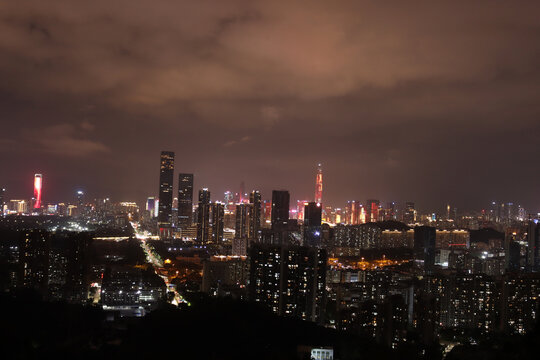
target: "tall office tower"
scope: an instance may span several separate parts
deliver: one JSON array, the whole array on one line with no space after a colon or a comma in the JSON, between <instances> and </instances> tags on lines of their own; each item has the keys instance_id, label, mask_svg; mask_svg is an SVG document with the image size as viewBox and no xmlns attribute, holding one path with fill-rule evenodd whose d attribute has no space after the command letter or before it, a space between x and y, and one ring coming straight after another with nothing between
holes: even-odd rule
<instances>
[{"instance_id":1,"label":"tall office tower","mask_svg":"<svg viewBox=\"0 0 540 360\"><path fill-rule=\"evenodd\" d=\"M19 282L20 286L35 289L43 295L47 294L49 275L49 256L51 235L48 231L39 229L35 229L22 232L19 239L19 265L20 269Z\"/></svg>"},{"instance_id":2,"label":"tall office tower","mask_svg":"<svg viewBox=\"0 0 540 360\"><path fill-rule=\"evenodd\" d=\"M178 227L182 230L186 230L192 224L193 220L193 174L179 174L178 201Z\"/></svg>"},{"instance_id":3,"label":"tall office tower","mask_svg":"<svg viewBox=\"0 0 540 360\"><path fill-rule=\"evenodd\" d=\"M318 203L322 203L323 182L322 164L318 164L316 177L315 196L315 202Z\"/></svg>"},{"instance_id":4,"label":"tall office tower","mask_svg":"<svg viewBox=\"0 0 540 360\"><path fill-rule=\"evenodd\" d=\"M84 202L84 193L82 190L78 190L76 193L77 208L77 212L80 216L83 212Z\"/></svg>"},{"instance_id":5,"label":"tall office tower","mask_svg":"<svg viewBox=\"0 0 540 360\"><path fill-rule=\"evenodd\" d=\"M214 202L216 203L211 204L211 238L213 244L221 244L223 240L224 232L224 204L219 202Z\"/></svg>"},{"instance_id":6,"label":"tall office tower","mask_svg":"<svg viewBox=\"0 0 540 360\"><path fill-rule=\"evenodd\" d=\"M271 225L272 204L273 203L269 200L264 200L262 204L262 227L265 228L269 228Z\"/></svg>"},{"instance_id":7,"label":"tall office tower","mask_svg":"<svg viewBox=\"0 0 540 360\"><path fill-rule=\"evenodd\" d=\"M288 191L284 190L272 190L272 211L271 216L272 228L281 228L287 225L289 218L289 208L290 196Z\"/></svg>"},{"instance_id":8,"label":"tall office tower","mask_svg":"<svg viewBox=\"0 0 540 360\"><path fill-rule=\"evenodd\" d=\"M34 204L33 208L36 209L40 209L42 206L42 174L35 174L34 181Z\"/></svg>"},{"instance_id":9,"label":"tall office tower","mask_svg":"<svg viewBox=\"0 0 540 360\"><path fill-rule=\"evenodd\" d=\"M197 212L197 242L200 244L205 245L209 242L210 238L210 191L206 188L202 188L204 189L199 190L199 202Z\"/></svg>"},{"instance_id":10,"label":"tall office tower","mask_svg":"<svg viewBox=\"0 0 540 360\"><path fill-rule=\"evenodd\" d=\"M174 152L162 151L160 159L160 176L159 195L158 226L160 230L160 236L165 237L169 237L171 234L172 218L173 183L174 179Z\"/></svg>"},{"instance_id":11,"label":"tall office tower","mask_svg":"<svg viewBox=\"0 0 540 360\"><path fill-rule=\"evenodd\" d=\"M540 222L533 221L529 221L527 233L528 246L527 255L527 268L528 272L540 272Z\"/></svg>"},{"instance_id":12,"label":"tall office tower","mask_svg":"<svg viewBox=\"0 0 540 360\"><path fill-rule=\"evenodd\" d=\"M406 202L405 205L405 209L403 215L403 221L407 224L413 224L416 220L416 215L415 204L412 202Z\"/></svg>"},{"instance_id":13,"label":"tall office tower","mask_svg":"<svg viewBox=\"0 0 540 360\"><path fill-rule=\"evenodd\" d=\"M379 204L380 206L379 200L375 200L371 199L372 200L367 200L366 207L366 216L367 214L366 222L377 222L379 217Z\"/></svg>"},{"instance_id":14,"label":"tall office tower","mask_svg":"<svg viewBox=\"0 0 540 360\"><path fill-rule=\"evenodd\" d=\"M305 205L304 218L304 245L311 247L321 247L321 236L322 214L322 208L321 203L315 202L310 202Z\"/></svg>"},{"instance_id":15,"label":"tall office tower","mask_svg":"<svg viewBox=\"0 0 540 360\"><path fill-rule=\"evenodd\" d=\"M146 203L146 205L145 209L149 212L151 217L154 217L156 201L154 197L148 197Z\"/></svg>"},{"instance_id":16,"label":"tall office tower","mask_svg":"<svg viewBox=\"0 0 540 360\"><path fill-rule=\"evenodd\" d=\"M296 217L299 222L304 221L304 215L305 205L310 201L304 200L297 200L297 207L296 211L297 217Z\"/></svg>"},{"instance_id":17,"label":"tall office tower","mask_svg":"<svg viewBox=\"0 0 540 360\"><path fill-rule=\"evenodd\" d=\"M423 263L424 273L430 274L434 270L435 262L436 233L436 229L432 227L426 226L418 226L414 228L414 257L416 262Z\"/></svg>"},{"instance_id":18,"label":"tall office tower","mask_svg":"<svg viewBox=\"0 0 540 360\"><path fill-rule=\"evenodd\" d=\"M249 225L248 234L248 238L252 241L258 241L260 236L261 224L261 204L262 200L261 193L257 190L253 190L250 194L250 200L251 208Z\"/></svg>"},{"instance_id":19,"label":"tall office tower","mask_svg":"<svg viewBox=\"0 0 540 360\"><path fill-rule=\"evenodd\" d=\"M395 202L387 202L385 211L384 212L384 220L396 220L397 218L397 210L398 210Z\"/></svg>"},{"instance_id":20,"label":"tall office tower","mask_svg":"<svg viewBox=\"0 0 540 360\"><path fill-rule=\"evenodd\" d=\"M324 250L302 247L273 246L256 244L249 249L250 257L250 273L249 294L250 300L264 304L278 315L288 316L313 321L323 321L323 316L325 305L326 264L327 256Z\"/></svg>"},{"instance_id":21,"label":"tall office tower","mask_svg":"<svg viewBox=\"0 0 540 360\"><path fill-rule=\"evenodd\" d=\"M345 219L343 222L348 225L355 225L360 224L365 222L365 214L363 214L363 208L361 204L357 201L352 200L348 201L345 210Z\"/></svg>"}]
</instances>

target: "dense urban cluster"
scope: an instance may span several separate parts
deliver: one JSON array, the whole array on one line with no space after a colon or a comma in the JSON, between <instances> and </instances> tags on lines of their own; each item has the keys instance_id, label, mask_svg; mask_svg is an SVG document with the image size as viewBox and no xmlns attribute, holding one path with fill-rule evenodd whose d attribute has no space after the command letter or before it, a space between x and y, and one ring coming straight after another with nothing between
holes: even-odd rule
<instances>
[{"instance_id":1,"label":"dense urban cluster","mask_svg":"<svg viewBox=\"0 0 540 360\"><path fill-rule=\"evenodd\" d=\"M173 196L174 172L174 152L162 152L160 160L159 194L148 198L143 207L134 202L114 202L109 199L90 200L79 190L71 203L45 203L42 198L43 176L36 174L34 197L30 200L7 200L5 189L0 194L0 242L1 290L7 294L31 288L47 301L62 301L101 308L109 321L144 316L166 303L188 309L200 293L215 299L229 298L256 304L279 316L303 320L353 336L370 339L389 349L402 349L413 346L418 356L440 357L450 355L456 346L473 346L495 334L527 334L537 327L540 296L540 228L538 217L511 203L493 203L479 212L460 213L448 204L445 213L419 214L412 201L401 206L372 199L363 202L350 200L342 209L325 205L323 197L323 173L320 164L316 170L314 199L292 202L287 190L274 190L267 201L257 189L247 193L242 183L238 192L225 192L223 201L212 201L210 189L198 190L198 201L194 201L193 174L179 173L177 196ZM334 342L321 340L311 351L311 359L325 359L334 356Z\"/></svg>"}]
</instances>

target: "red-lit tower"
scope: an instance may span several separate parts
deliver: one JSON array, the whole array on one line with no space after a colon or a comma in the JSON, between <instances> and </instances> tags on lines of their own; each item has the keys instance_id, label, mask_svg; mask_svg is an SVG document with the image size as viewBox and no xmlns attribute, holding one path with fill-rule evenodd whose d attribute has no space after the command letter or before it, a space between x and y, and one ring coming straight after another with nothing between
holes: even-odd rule
<instances>
[{"instance_id":1,"label":"red-lit tower","mask_svg":"<svg viewBox=\"0 0 540 360\"><path fill-rule=\"evenodd\" d=\"M322 201L323 181L322 168L321 164L318 164L316 178L315 200L315 204L316 203L322 204Z\"/></svg>"},{"instance_id":2,"label":"red-lit tower","mask_svg":"<svg viewBox=\"0 0 540 360\"><path fill-rule=\"evenodd\" d=\"M38 209L41 208L42 204L42 174L35 174L34 181L34 209Z\"/></svg>"}]
</instances>

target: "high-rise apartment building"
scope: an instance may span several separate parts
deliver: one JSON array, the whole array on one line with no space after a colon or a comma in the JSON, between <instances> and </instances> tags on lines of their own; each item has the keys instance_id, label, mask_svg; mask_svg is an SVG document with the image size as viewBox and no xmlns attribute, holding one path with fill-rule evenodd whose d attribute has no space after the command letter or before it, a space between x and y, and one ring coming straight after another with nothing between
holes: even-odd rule
<instances>
[{"instance_id":1,"label":"high-rise apartment building","mask_svg":"<svg viewBox=\"0 0 540 360\"><path fill-rule=\"evenodd\" d=\"M263 303L275 313L284 316L288 316L313 321L322 321L325 305L326 266L327 256L325 250L303 247L293 247L256 244L250 248L250 277L249 296L252 301Z\"/></svg>"},{"instance_id":2,"label":"high-rise apartment building","mask_svg":"<svg viewBox=\"0 0 540 360\"><path fill-rule=\"evenodd\" d=\"M19 282L19 286L35 289L44 296L47 295L49 275L49 255L51 238L51 234L47 230L35 229L21 232L19 242L19 265L20 269Z\"/></svg>"},{"instance_id":3,"label":"high-rise apartment building","mask_svg":"<svg viewBox=\"0 0 540 360\"><path fill-rule=\"evenodd\" d=\"M250 221L251 220L252 204L243 204L241 203L236 205L235 232L235 237L233 241L232 248L232 254L238 256L243 256L247 255L247 251L249 238L249 231L251 226Z\"/></svg>"},{"instance_id":4,"label":"high-rise apartment building","mask_svg":"<svg viewBox=\"0 0 540 360\"><path fill-rule=\"evenodd\" d=\"M431 273L434 269L435 264L435 260L436 236L436 229L432 227L426 226L419 226L414 228L414 248L415 260L416 260L423 264L424 271L427 273Z\"/></svg>"}]
</instances>

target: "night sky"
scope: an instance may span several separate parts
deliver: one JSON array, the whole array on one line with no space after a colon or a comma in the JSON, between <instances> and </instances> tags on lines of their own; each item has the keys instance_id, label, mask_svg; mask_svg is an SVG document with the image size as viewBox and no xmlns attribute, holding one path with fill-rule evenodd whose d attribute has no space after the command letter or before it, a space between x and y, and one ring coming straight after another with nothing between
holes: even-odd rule
<instances>
[{"instance_id":1,"label":"night sky","mask_svg":"<svg viewBox=\"0 0 540 360\"><path fill-rule=\"evenodd\" d=\"M224 190L238 191L241 180L249 191L257 187L268 200L272 189L289 189L292 199L313 199L316 164L324 164L324 201L338 207L348 200L415 201L420 210L440 210L449 202L461 209L482 209L492 200L513 201L535 211L540 210L540 168L538 164L540 127L540 1L170 1L0 1L0 185L7 188L7 198L31 198L33 173L44 173L44 201L70 201L79 187L92 196L140 201L157 194L160 150L176 151L176 171L195 173L195 187L209 186L213 200L222 200Z\"/></svg>"}]
</instances>

